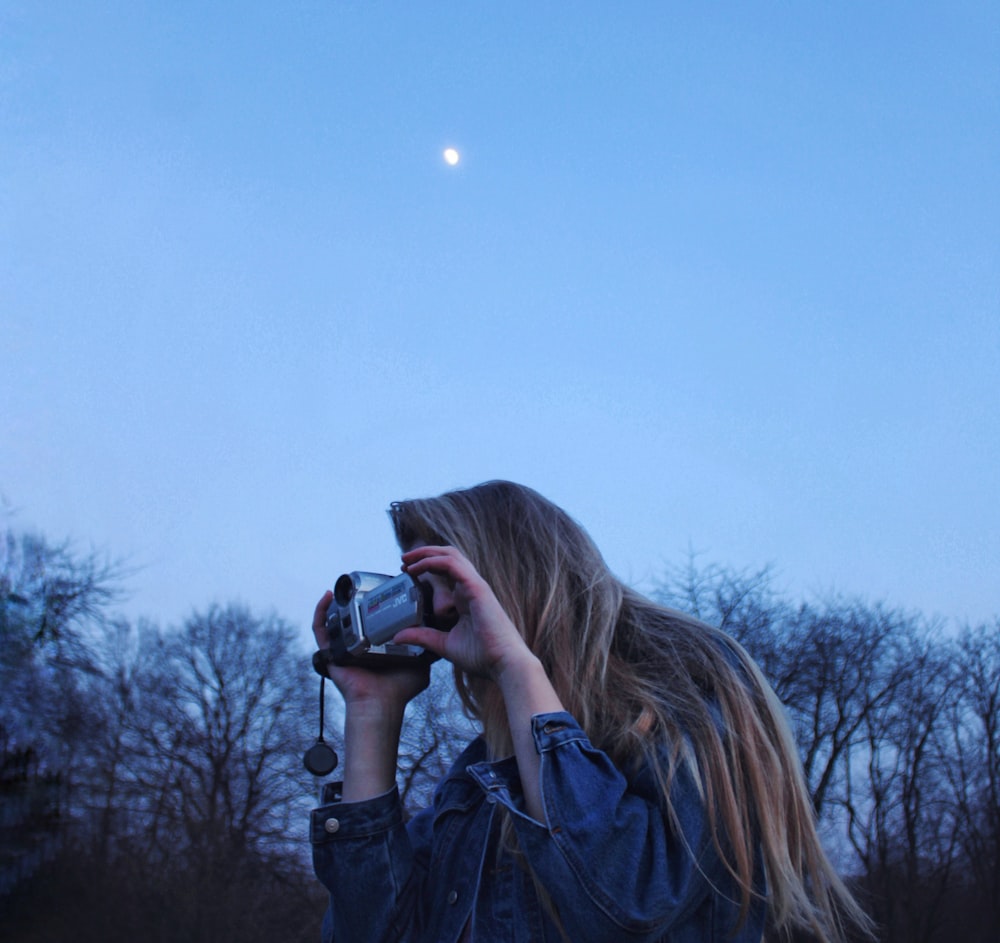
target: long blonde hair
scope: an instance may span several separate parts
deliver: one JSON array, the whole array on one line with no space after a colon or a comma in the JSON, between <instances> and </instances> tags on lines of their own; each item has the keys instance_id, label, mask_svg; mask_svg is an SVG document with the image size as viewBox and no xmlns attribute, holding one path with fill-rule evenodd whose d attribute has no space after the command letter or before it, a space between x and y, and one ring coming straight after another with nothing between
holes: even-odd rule
<instances>
[{"instance_id":1,"label":"long blonde hair","mask_svg":"<svg viewBox=\"0 0 1000 943\"><path fill-rule=\"evenodd\" d=\"M766 877L770 924L781 933L802 928L831 943L844 938L844 922L866 929L869 922L839 878L821 847L798 755L781 703L749 655L731 637L685 614L660 606L622 584L611 572L587 532L565 512L530 488L504 481L493 481L437 497L393 503L390 514L399 544L405 548L417 541L454 546L469 558L542 663L562 701L591 739L626 773L647 762L662 785L667 812L673 817L669 794L672 778L681 763L689 770L704 797L719 854L740 889L742 922L764 877L754 873L756 847L760 845ZM497 686L456 670L456 683L465 707L481 721L487 745L495 758L513 752L504 704Z\"/></svg>"}]
</instances>

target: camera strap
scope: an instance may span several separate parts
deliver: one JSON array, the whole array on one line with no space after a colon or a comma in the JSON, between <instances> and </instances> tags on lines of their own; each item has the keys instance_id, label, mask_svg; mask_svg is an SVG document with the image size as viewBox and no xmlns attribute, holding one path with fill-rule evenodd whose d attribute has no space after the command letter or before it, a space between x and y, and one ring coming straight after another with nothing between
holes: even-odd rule
<instances>
[{"instance_id":1,"label":"camera strap","mask_svg":"<svg viewBox=\"0 0 1000 943\"><path fill-rule=\"evenodd\" d=\"M337 754L324 740L325 697L326 678L324 674L320 682L319 709L319 733L316 743L307 750L304 756L304 764L306 769L315 776L325 776L332 772L337 766L339 761Z\"/></svg>"}]
</instances>

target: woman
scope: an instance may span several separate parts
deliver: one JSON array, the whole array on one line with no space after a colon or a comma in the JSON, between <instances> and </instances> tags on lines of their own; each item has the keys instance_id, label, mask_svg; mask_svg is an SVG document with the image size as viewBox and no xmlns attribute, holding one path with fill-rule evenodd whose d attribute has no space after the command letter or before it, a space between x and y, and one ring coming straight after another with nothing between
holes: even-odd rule
<instances>
[{"instance_id":1,"label":"woman","mask_svg":"<svg viewBox=\"0 0 1000 943\"><path fill-rule=\"evenodd\" d=\"M766 925L782 933L803 929L825 942L843 939L842 920L864 928L866 921L821 850L795 748L779 702L749 656L727 635L630 591L612 575L586 532L560 509L527 487L498 481L428 499L394 503L390 512L406 571L431 587L436 628L412 627L397 634L396 641L420 645L452 662L460 696L483 730L439 785L432 806L405 824L395 783L397 749L405 704L428 685L427 669L381 671L329 667L346 703L344 781L331 787L311 819L315 869L331 897L323 937L340 943L494 941L759 941ZM317 606L314 628L320 648L326 647L327 592Z\"/></svg>"}]
</instances>

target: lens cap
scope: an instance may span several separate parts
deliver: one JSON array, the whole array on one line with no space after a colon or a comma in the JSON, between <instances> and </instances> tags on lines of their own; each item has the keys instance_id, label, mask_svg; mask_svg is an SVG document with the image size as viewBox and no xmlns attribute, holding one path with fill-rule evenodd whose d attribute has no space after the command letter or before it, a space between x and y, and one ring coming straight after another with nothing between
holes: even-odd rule
<instances>
[{"instance_id":1,"label":"lens cap","mask_svg":"<svg viewBox=\"0 0 1000 943\"><path fill-rule=\"evenodd\" d=\"M315 776L325 776L332 772L337 766L339 761L336 753L325 741L319 740L307 750L304 756L304 764L306 769Z\"/></svg>"}]
</instances>

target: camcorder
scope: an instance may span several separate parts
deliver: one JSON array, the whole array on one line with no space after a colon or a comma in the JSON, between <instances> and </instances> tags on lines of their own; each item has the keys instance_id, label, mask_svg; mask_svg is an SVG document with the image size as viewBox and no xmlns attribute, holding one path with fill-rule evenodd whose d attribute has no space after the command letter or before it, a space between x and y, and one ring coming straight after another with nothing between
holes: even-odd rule
<instances>
[{"instance_id":1,"label":"camcorder","mask_svg":"<svg viewBox=\"0 0 1000 943\"><path fill-rule=\"evenodd\" d=\"M431 587L404 573L396 576L360 571L340 575L334 586L334 598L327 613L326 626L330 647L315 652L312 665L320 675L325 677L327 665L358 666L376 670L397 667L414 667L436 660L437 656L416 645L392 643L393 637L404 628L420 625L435 627Z\"/></svg>"}]
</instances>

